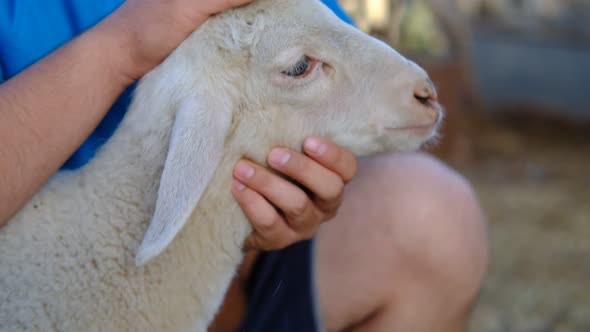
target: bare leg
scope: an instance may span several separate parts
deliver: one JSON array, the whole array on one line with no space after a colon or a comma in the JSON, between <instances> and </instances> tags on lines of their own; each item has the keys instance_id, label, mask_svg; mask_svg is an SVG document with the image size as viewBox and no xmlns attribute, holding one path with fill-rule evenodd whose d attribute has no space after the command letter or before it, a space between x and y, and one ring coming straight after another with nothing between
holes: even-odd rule
<instances>
[{"instance_id":1,"label":"bare leg","mask_svg":"<svg viewBox=\"0 0 590 332\"><path fill-rule=\"evenodd\" d=\"M464 330L470 309L479 290L487 264L487 244L485 228L477 201L468 183L460 176L434 159L422 154L387 155L361 160L359 174L347 187L343 204L337 218L320 228L316 256L316 279L324 326L329 331L364 331L439 332Z\"/></svg>"}]
</instances>

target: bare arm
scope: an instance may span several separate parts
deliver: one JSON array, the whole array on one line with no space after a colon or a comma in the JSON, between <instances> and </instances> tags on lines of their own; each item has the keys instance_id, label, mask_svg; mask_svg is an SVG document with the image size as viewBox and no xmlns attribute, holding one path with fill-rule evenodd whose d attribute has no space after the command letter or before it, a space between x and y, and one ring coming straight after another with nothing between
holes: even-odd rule
<instances>
[{"instance_id":1,"label":"bare arm","mask_svg":"<svg viewBox=\"0 0 590 332\"><path fill-rule=\"evenodd\" d=\"M96 26L0 86L0 227L22 207L39 188L49 179L95 128L119 95L130 84L160 62L192 31L205 21L209 15L230 7L246 3L251 0L178 0L174 1L158 0L128 0L120 9Z\"/></svg>"}]
</instances>

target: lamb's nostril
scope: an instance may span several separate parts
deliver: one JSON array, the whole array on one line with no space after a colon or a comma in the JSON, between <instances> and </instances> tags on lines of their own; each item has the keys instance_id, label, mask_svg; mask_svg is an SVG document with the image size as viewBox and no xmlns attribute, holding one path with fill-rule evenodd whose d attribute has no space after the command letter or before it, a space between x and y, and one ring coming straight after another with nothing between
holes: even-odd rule
<instances>
[{"instance_id":1,"label":"lamb's nostril","mask_svg":"<svg viewBox=\"0 0 590 332\"><path fill-rule=\"evenodd\" d=\"M431 105L431 98L428 96L423 96L415 94L414 97L415 95L416 100L422 104L423 105L427 106Z\"/></svg>"},{"instance_id":2,"label":"lamb's nostril","mask_svg":"<svg viewBox=\"0 0 590 332\"><path fill-rule=\"evenodd\" d=\"M414 89L414 98L422 105L431 107L435 107L438 101L437 93L431 80L427 78L416 85Z\"/></svg>"}]
</instances>

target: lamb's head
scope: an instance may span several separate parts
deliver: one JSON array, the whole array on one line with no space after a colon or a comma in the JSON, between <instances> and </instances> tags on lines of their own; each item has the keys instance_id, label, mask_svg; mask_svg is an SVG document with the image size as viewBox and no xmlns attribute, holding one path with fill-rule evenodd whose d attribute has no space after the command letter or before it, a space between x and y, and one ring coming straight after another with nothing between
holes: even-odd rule
<instances>
[{"instance_id":1,"label":"lamb's head","mask_svg":"<svg viewBox=\"0 0 590 332\"><path fill-rule=\"evenodd\" d=\"M165 89L175 93L165 103L178 105L168 156L160 183L155 215L137 257L138 264L142 264L158 254L168 245L187 220L227 150L263 161L271 146L282 145L300 148L303 140L310 135L324 136L360 155L384 151L415 150L435 135L442 116L433 85L424 71L389 47L343 22L318 0L258 0L247 6L229 11L211 19L184 42L137 90L158 80L166 84Z\"/></svg>"},{"instance_id":2,"label":"lamb's head","mask_svg":"<svg viewBox=\"0 0 590 332\"><path fill-rule=\"evenodd\" d=\"M388 46L341 21L327 8L317 0L270 0L256 2L251 10L259 13L251 18L253 37L246 39L252 42L247 47L248 61L239 81L243 108L233 121L242 122L247 118L248 131L269 136L269 144L297 144L307 135L322 135L350 149L358 155L383 151L413 150L434 136L442 116L433 85L423 70ZM262 13L256 8L273 8Z\"/></svg>"}]
</instances>

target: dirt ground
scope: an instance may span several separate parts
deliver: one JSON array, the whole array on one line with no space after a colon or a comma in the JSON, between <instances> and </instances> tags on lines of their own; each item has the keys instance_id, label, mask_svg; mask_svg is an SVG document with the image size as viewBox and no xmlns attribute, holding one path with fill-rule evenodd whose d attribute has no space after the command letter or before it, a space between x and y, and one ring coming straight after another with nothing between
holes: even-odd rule
<instances>
[{"instance_id":1,"label":"dirt ground","mask_svg":"<svg viewBox=\"0 0 590 332\"><path fill-rule=\"evenodd\" d=\"M555 118L534 116L525 113L518 116L512 115L490 117L470 116L465 123L466 131L463 155L448 161L471 180L479 196L488 221L492 253L490 269L470 327L470 332L585 332L590 330L590 125L575 125Z\"/></svg>"},{"instance_id":2,"label":"dirt ground","mask_svg":"<svg viewBox=\"0 0 590 332\"><path fill-rule=\"evenodd\" d=\"M590 332L590 123L581 124L577 121L565 121L561 118L549 115L537 108L511 106L511 110L493 110L494 118L483 112L458 112L465 107L465 97L472 97L472 101L479 100L478 94L465 90L474 82L466 82L464 77L473 77L472 68L466 68L452 59L440 62L410 56L425 68L437 86L442 103L449 110L442 145L435 150L470 180L478 193L488 223L492 262L469 328L469 332Z\"/></svg>"}]
</instances>

